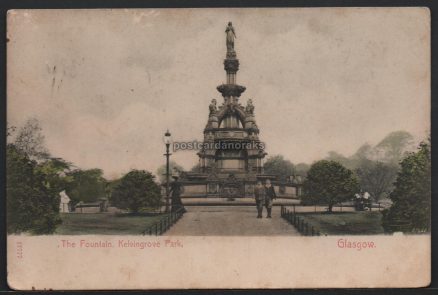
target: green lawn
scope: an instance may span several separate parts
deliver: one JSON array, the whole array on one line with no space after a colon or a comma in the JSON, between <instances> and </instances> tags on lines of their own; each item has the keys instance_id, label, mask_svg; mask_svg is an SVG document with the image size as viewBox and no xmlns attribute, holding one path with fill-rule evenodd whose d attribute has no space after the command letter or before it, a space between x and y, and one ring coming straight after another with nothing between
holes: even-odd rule
<instances>
[{"instance_id":1,"label":"green lawn","mask_svg":"<svg viewBox=\"0 0 438 295\"><path fill-rule=\"evenodd\" d=\"M166 215L162 214L148 214L136 215L126 214L104 213L86 213L82 214L76 213L63 213L61 216L63 222L56 230L55 234L64 235L82 235L90 234L113 235L140 235L149 226L158 221L162 217Z\"/></svg>"},{"instance_id":2,"label":"green lawn","mask_svg":"<svg viewBox=\"0 0 438 295\"><path fill-rule=\"evenodd\" d=\"M384 231L381 225L381 212L375 212L364 211L360 212L344 212L322 213L303 213L298 216L304 217L307 222L317 228L324 235L358 235L362 234L366 235L371 234L382 234Z\"/></svg>"}]
</instances>

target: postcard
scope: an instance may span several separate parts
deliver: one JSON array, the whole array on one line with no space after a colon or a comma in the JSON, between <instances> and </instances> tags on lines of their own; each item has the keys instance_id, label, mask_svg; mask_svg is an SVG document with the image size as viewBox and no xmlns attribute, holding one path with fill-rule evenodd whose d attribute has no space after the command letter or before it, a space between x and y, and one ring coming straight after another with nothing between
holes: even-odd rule
<instances>
[{"instance_id":1,"label":"postcard","mask_svg":"<svg viewBox=\"0 0 438 295\"><path fill-rule=\"evenodd\" d=\"M7 259L9 287L20 290L67 290L316 288L425 287L431 282L431 264L430 45L430 10L421 7L399 8L265 8L9 10L7 20Z\"/></svg>"}]
</instances>

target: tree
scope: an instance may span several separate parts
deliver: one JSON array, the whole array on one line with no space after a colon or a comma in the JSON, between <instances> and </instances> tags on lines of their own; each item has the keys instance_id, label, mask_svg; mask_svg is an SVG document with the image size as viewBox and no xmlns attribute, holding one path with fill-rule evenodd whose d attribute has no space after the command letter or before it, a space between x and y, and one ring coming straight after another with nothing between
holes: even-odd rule
<instances>
[{"instance_id":1,"label":"tree","mask_svg":"<svg viewBox=\"0 0 438 295\"><path fill-rule=\"evenodd\" d=\"M170 178L169 182L171 180L172 174L178 174L184 171L183 167L179 165L175 162L174 161L170 161L169 164L169 168ZM159 178L160 183L165 183L166 181L166 164L165 164L161 166L157 169L158 180Z\"/></svg>"},{"instance_id":2,"label":"tree","mask_svg":"<svg viewBox=\"0 0 438 295\"><path fill-rule=\"evenodd\" d=\"M413 136L409 133L405 131L395 131L386 136L381 142L377 144L375 148L374 148L378 158L382 161L397 164L401 161L405 153L413 150L415 147L413 143Z\"/></svg>"},{"instance_id":3,"label":"tree","mask_svg":"<svg viewBox=\"0 0 438 295\"><path fill-rule=\"evenodd\" d=\"M37 119L29 119L19 131L14 142L7 145L7 190L8 232L12 233L27 232L39 234L48 234L54 232L57 225L61 223L59 212L59 204L60 198L59 194L65 187L66 181L65 172L69 170L71 164L59 158L51 158L47 150L44 145L44 135ZM11 126L8 130L8 136L11 136L15 128Z\"/></svg>"},{"instance_id":4,"label":"tree","mask_svg":"<svg viewBox=\"0 0 438 295\"><path fill-rule=\"evenodd\" d=\"M300 163L296 165L295 166L295 172L299 175L306 176L310 168L310 165L305 163Z\"/></svg>"},{"instance_id":5,"label":"tree","mask_svg":"<svg viewBox=\"0 0 438 295\"><path fill-rule=\"evenodd\" d=\"M285 159L282 155L276 155L268 158L264 164L264 173L267 174L277 175L283 177L289 176L295 174L295 169L294 165L290 161Z\"/></svg>"},{"instance_id":6,"label":"tree","mask_svg":"<svg viewBox=\"0 0 438 295\"><path fill-rule=\"evenodd\" d=\"M18 149L27 155L31 159L46 159L49 157L49 153L47 149L44 145L44 141L45 139L42 133L42 129L38 120L34 118L28 120L23 127L19 129L17 136L14 143L17 149Z\"/></svg>"},{"instance_id":7,"label":"tree","mask_svg":"<svg viewBox=\"0 0 438 295\"><path fill-rule=\"evenodd\" d=\"M422 142L420 145L417 152L411 152L400 162L401 170L398 174L395 184L395 188L389 196L393 203L391 207L383 211L382 225L387 232L399 231L408 232L424 232L430 230L431 198L431 165L430 144Z\"/></svg>"},{"instance_id":8,"label":"tree","mask_svg":"<svg viewBox=\"0 0 438 295\"><path fill-rule=\"evenodd\" d=\"M345 167L351 170L357 169L363 160L373 160L394 165L398 165L404 154L408 151L412 151L413 147L413 136L409 133L405 131L396 131L390 133L374 147L367 143L366 143L359 147L357 151L351 156L347 157L335 151L330 151L325 159L326 160L336 161Z\"/></svg>"},{"instance_id":9,"label":"tree","mask_svg":"<svg viewBox=\"0 0 438 295\"><path fill-rule=\"evenodd\" d=\"M352 159L357 161L361 161L363 160L372 158L373 154L373 148L370 144L366 143L362 145L351 158Z\"/></svg>"},{"instance_id":10,"label":"tree","mask_svg":"<svg viewBox=\"0 0 438 295\"><path fill-rule=\"evenodd\" d=\"M97 169L82 170L78 169L72 171L67 174L69 178L69 182L67 186L66 192L70 197L73 205L80 201L85 202L92 202L96 201L101 198L105 198L107 196L106 185L107 187L107 182L103 176L103 170L95 168Z\"/></svg>"},{"instance_id":11,"label":"tree","mask_svg":"<svg viewBox=\"0 0 438 295\"><path fill-rule=\"evenodd\" d=\"M132 170L121 178L119 184L114 189L111 196L111 201L114 206L123 209L128 209L133 213L138 213L142 208L149 207L156 208L160 205L161 201L160 187L154 180L155 177L149 172L142 170Z\"/></svg>"},{"instance_id":12,"label":"tree","mask_svg":"<svg viewBox=\"0 0 438 295\"><path fill-rule=\"evenodd\" d=\"M70 169L71 165L72 164L60 158L49 158L39 163L36 167L35 173L40 175L43 180L44 184L47 188L52 190L58 193L65 189L68 181L67 175Z\"/></svg>"},{"instance_id":13,"label":"tree","mask_svg":"<svg viewBox=\"0 0 438 295\"><path fill-rule=\"evenodd\" d=\"M358 169L364 162L366 163L367 161L372 160L375 158L375 153L374 149L370 144L366 143L365 143L350 157L348 159L348 165L344 166L349 169L354 170Z\"/></svg>"},{"instance_id":14,"label":"tree","mask_svg":"<svg viewBox=\"0 0 438 295\"><path fill-rule=\"evenodd\" d=\"M121 180L121 178L119 178L115 179L107 180L106 183L105 190L106 196L110 198L112 194L112 193L116 187L120 184Z\"/></svg>"},{"instance_id":15,"label":"tree","mask_svg":"<svg viewBox=\"0 0 438 295\"><path fill-rule=\"evenodd\" d=\"M339 163L345 167L349 169L354 169L354 162L349 158L339 153L334 151L330 151L325 159L325 160L329 161L333 161Z\"/></svg>"},{"instance_id":16,"label":"tree","mask_svg":"<svg viewBox=\"0 0 438 295\"><path fill-rule=\"evenodd\" d=\"M49 234L54 232L57 225L61 223L59 212L59 203L60 199L58 186L62 183L62 177L55 171L59 171L53 167L58 167L59 163L55 163L51 160L38 164L35 160L31 160L27 154L12 144L8 144L7 149L7 180L6 184L7 202L7 229L9 233L30 232L36 234ZM47 167L52 166L52 170Z\"/></svg>"},{"instance_id":17,"label":"tree","mask_svg":"<svg viewBox=\"0 0 438 295\"><path fill-rule=\"evenodd\" d=\"M356 170L356 174L358 178L360 185L361 189L370 193L374 200L377 202L383 197L388 195L392 191L394 182L397 176L398 166L391 163L385 163L377 161L367 160L369 159L363 159Z\"/></svg>"},{"instance_id":18,"label":"tree","mask_svg":"<svg viewBox=\"0 0 438 295\"><path fill-rule=\"evenodd\" d=\"M313 164L308 172L307 177L303 184L303 198L306 203L313 204L327 204L329 212L332 212L333 205L351 199L353 196L359 189L357 180L351 171L340 164L334 161L321 160Z\"/></svg>"}]
</instances>

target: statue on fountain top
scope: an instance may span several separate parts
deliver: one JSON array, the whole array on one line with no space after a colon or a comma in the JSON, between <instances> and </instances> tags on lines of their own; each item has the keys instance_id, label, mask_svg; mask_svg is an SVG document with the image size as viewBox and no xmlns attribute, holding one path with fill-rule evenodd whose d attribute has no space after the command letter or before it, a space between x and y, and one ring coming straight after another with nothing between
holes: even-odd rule
<instances>
[{"instance_id":1,"label":"statue on fountain top","mask_svg":"<svg viewBox=\"0 0 438 295\"><path fill-rule=\"evenodd\" d=\"M225 31L226 33L226 40L227 52L232 53L234 52L234 39L237 38L235 32L233 25L232 27L232 22L229 22L227 27Z\"/></svg>"}]
</instances>

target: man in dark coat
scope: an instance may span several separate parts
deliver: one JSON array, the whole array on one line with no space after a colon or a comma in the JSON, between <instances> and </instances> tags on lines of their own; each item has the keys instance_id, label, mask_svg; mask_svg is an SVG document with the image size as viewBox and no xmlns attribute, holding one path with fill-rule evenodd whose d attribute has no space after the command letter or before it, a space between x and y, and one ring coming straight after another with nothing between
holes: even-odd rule
<instances>
[{"instance_id":1,"label":"man in dark coat","mask_svg":"<svg viewBox=\"0 0 438 295\"><path fill-rule=\"evenodd\" d=\"M273 200L276 199L276 194L274 188L271 184L271 180L267 179L265 185L265 206L267 210L267 218L272 218L271 215Z\"/></svg>"},{"instance_id":2,"label":"man in dark coat","mask_svg":"<svg viewBox=\"0 0 438 295\"><path fill-rule=\"evenodd\" d=\"M265 201L265 189L261 181L257 181L257 184L254 189L254 193L256 202L257 211L258 213L257 218L262 218L262 214L263 208Z\"/></svg>"},{"instance_id":3,"label":"man in dark coat","mask_svg":"<svg viewBox=\"0 0 438 295\"><path fill-rule=\"evenodd\" d=\"M181 196L181 185L178 181L178 177L177 176L173 176L174 180L171 184L171 187L169 192L171 195L171 212L174 212L181 208L182 208L183 212L185 212L186 211L182 203Z\"/></svg>"}]
</instances>

